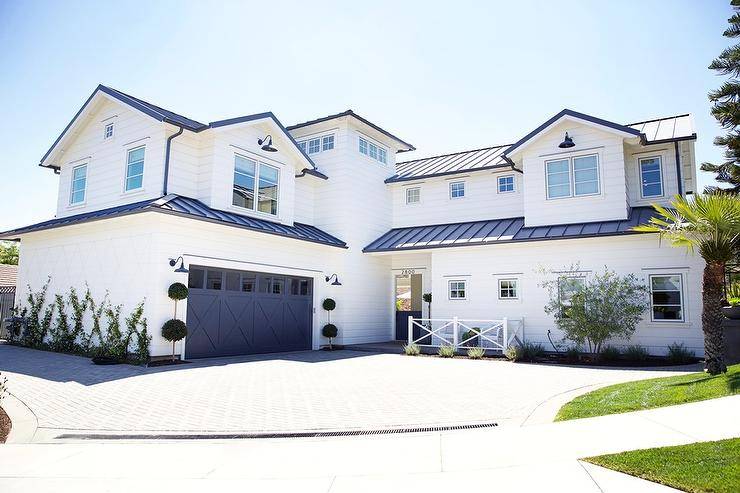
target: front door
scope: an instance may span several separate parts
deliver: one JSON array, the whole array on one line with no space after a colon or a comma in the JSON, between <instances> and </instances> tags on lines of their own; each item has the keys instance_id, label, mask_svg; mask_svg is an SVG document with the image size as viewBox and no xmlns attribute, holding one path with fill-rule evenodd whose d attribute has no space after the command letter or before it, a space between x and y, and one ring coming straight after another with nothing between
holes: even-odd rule
<instances>
[{"instance_id":1,"label":"front door","mask_svg":"<svg viewBox=\"0 0 740 493\"><path fill-rule=\"evenodd\" d=\"M408 341L408 317L422 318L422 274L403 274L395 276L395 330L396 340Z\"/></svg>"}]
</instances>

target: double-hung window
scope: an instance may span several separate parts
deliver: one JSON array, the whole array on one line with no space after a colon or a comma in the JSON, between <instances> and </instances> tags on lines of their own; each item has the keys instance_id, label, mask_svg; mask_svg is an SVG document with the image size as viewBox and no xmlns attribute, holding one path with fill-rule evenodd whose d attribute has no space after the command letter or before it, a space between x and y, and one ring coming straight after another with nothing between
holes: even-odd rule
<instances>
[{"instance_id":1,"label":"double-hung window","mask_svg":"<svg viewBox=\"0 0 740 493\"><path fill-rule=\"evenodd\" d=\"M682 276L679 274L674 274L666 275L650 275L651 303L651 320L662 322L667 321L682 322L684 319L682 281Z\"/></svg>"},{"instance_id":2,"label":"double-hung window","mask_svg":"<svg viewBox=\"0 0 740 493\"><path fill-rule=\"evenodd\" d=\"M416 204L420 203L420 187L415 187L411 188L407 188L405 194L406 192L406 204Z\"/></svg>"},{"instance_id":3,"label":"double-hung window","mask_svg":"<svg viewBox=\"0 0 740 493\"><path fill-rule=\"evenodd\" d=\"M448 283L448 296L450 300L462 300L466 299L467 294L466 285L466 281L462 280L450 280Z\"/></svg>"},{"instance_id":4,"label":"double-hung window","mask_svg":"<svg viewBox=\"0 0 740 493\"><path fill-rule=\"evenodd\" d=\"M505 193L514 191L514 175L508 175L506 176L502 176L498 177L497 181L498 189L498 193Z\"/></svg>"},{"instance_id":5,"label":"double-hung window","mask_svg":"<svg viewBox=\"0 0 740 493\"><path fill-rule=\"evenodd\" d=\"M235 155L234 180L232 198L232 205L272 215L277 215L279 194L279 169L274 167L240 155Z\"/></svg>"},{"instance_id":6,"label":"double-hung window","mask_svg":"<svg viewBox=\"0 0 740 493\"><path fill-rule=\"evenodd\" d=\"M145 147L142 146L128 151L127 156L127 161L125 185L125 191L131 191L143 188L144 159L145 153Z\"/></svg>"},{"instance_id":7,"label":"double-hung window","mask_svg":"<svg viewBox=\"0 0 740 493\"><path fill-rule=\"evenodd\" d=\"M452 199L459 198L463 198L465 195L465 182L451 182L449 186L450 192L450 198Z\"/></svg>"},{"instance_id":8,"label":"double-hung window","mask_svg":"<svg viewBox=\"0 0 740 493\"><path fill-rule=\"evenodd\" d=\"M639 162L641 185L641 198L658 197L663 196L663 180L662 173L661 158L659 157L652 157L640 158Z\"/></svg>"},{"instance_id":9,"label":"double-hung window","mask_svg":"<svg viewBox=\"0 0 740 493\"><path fill-rule=\"evenodd\" d=\"M518 299L518 279L501 279L498 281L499 289L499 299L505 300L512 299Z\"/></svg>"},{"instance_id":10,"label":"double-hung window","mask_svg":"<svg viewBox=\"0 0 740 493\"><path fill-rule=\"evenodd\" d=\"M547 198L549 199L579 196L595 195L600 193L598 154L546 161L546 178Z\"/></svg>"},{"instance_id":11,"label":"double-hung window","mask_svg":"<svg viewBox=\"0 0 740 493\"><path fill-rule=\"evenodd\" d=\"M72 173L71 188L70 201L70 205L82 204L85 200L86 190L86 178L87 164L82 165L79 165L73 168Z\"/></svg>"}]
</instances>

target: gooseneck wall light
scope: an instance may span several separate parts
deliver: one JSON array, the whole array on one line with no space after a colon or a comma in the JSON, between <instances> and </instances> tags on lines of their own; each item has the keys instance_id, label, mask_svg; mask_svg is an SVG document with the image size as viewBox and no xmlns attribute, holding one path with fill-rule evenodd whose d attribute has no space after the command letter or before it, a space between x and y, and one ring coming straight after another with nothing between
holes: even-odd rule
<instances>
[{"instance_id":1,"label":"gooseneck wall light","mask_svg":"<svg viewBox=\"0 0 740 493\"><path fill-rule=\"evenodd\" d=\"M571 148L575 146L575 144L573 140L568 134L568 132L566 132L565 136L564 141L560 143L558 147L561 148Z\"/></svg>"},{"instance_id":2,"label":"gooseneck wall light","mask_svg":"<svg viewBox=\"0 0 740 493\"><path fill-rule=\"evenodd\" d=\"M328 282L333 278L334 280L331 284L331 285L336 286L341 286L341 282L339 281L336 273L329 276L325 276L325 281Z\"/></svg>"},{"instance_id":3,"label":"gooseneck wall light","mask_svg":"<svg viewBox=\"0 0 740 493\"><path fill-rule=\"evenodd\" d=\"M173 272L180 273L187 273L190 271L185 267L184 262L184 260L182 256L180 256L176 259L170 258L169 260L169 264L171 267L175 267L175 266L179 261L180 263L180 267L176 268Z\"/></svg>"},{"instance_id":4,"label":"gooseneck wall light","mask_svg":"<svg viewBox=\"0 0 740 493\"><path fill-rule=\"evenodd\" d=\"M271 135L267 135L266 137L262 139L258 139L258 145L260 145L262 150L269 152L277 152L277 149L272 146L272 139Z\"/></svg>"}]
</instances>

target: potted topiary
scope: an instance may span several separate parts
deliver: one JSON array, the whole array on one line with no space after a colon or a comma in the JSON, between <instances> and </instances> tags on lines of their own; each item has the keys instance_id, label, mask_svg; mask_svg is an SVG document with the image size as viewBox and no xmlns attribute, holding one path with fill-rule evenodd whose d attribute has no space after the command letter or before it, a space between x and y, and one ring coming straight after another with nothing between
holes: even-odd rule
<instances>
[{"instance_id":1,"label":"potted topiary","mask_svg":"<svg viewBox=\"0 0 740 493\"><path fill-rule=\"evenodd\" d=\"M173 318L176 319L177 317L177 303L179 300L183 300L187 298L188 294L188 288L184 284L179 282L175 282L169 286L168 291L168 297L173 300L175 305Z\"/></svg>"},{"instance_id":2,"label":"potted topiary","mask_svg":"<svg viewBox=\"0 0 740 493\"><path fill-rule=\"evenodd\" d=\"M333 350L332 342L333 338L337 337L338 333L338 329L334 324L328 323L322 329L322 335L329 339L329 350Z\"/></svg>"},{"instance_id":3,"label":"potted topiary","mask_svg":"<svg viewBox=\"0 0 740 493\"><path fill-rule=\"evenodd\" d=\"M187 329L186 325L182 320L176 319L170 319L162 327L162 337L172 342L172 362L175 363L175 343L185 338L187 334Z\"/></svg>"}]
</instances>

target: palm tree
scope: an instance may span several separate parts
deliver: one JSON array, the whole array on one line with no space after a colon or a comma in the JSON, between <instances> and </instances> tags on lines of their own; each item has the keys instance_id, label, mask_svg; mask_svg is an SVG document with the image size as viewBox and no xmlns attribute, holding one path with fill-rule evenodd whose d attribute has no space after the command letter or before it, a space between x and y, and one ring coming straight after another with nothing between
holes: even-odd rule
<instances>
[{"instance_id":1,"label":"palm tree","mask_svg":"<svg viewBox=\"0 0 740 493\"><path fill-rule=\"evenodd\" d=\"M723 287L725 264L736 258L740 244L740 197L726 193L716 192L711 194L698 195L692 201L677 195L672 201L672 208L667 208L652 204L659 216L651 218L648 224L638 226L632 229L637 231L658 233L661 238L668 238L673 246L684 247L691 252L697 250L706 263L703 274L703 301L702 324L704 334L705 360L705 371L713 375L726 372L726 365L724 359L725 348L722 324L723 317L721 309L724 303Z\"/></svg>"}]
</instances>

